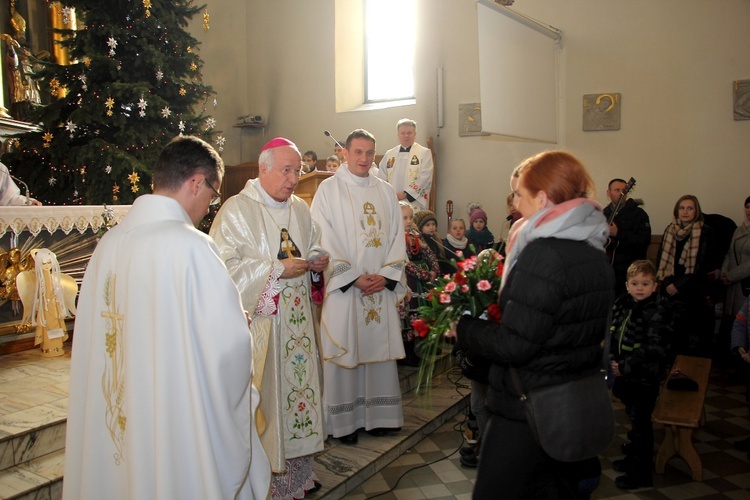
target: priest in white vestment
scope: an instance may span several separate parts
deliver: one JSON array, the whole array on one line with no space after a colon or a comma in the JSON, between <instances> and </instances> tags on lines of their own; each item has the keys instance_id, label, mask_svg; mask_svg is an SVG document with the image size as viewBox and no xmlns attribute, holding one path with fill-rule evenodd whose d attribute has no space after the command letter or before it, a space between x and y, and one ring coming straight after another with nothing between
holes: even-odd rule
<instances>
[{"instance_id":1,"label":"priest in white vestment","mask_svg":"<svg viewBox=\"0 0 750 500\"><path fill-rule=\"evenodd\" d=\"M138 197L122 221L102 237L86 269L78 304L71 364L63 494L67 500L102 499L266 499L272 474L252 418L260 396L251 386L253 345L237 288L230 278L213 241L195 227L207 213L209 204L220 201L217 193L224 170L222 160L210 145L194 136L174 138L162 151L153 172L154 193Z\"/></svg>"},{"instance_id":2,"label":"priest in white vestment","mask_svg":"<svg viewBox=\"0 0 750 500\"><path fill-rule=\"evenodd\" d=\"M406 291L404 270L406 253L401 212L393 188L369 172L375 153L375 139L369 132L359 129L351 133L347 139L345 151L347 161L333 176L320 184L312 203L312 218L321 225L323 247L331 253L332 273L327 283L321 321L321 341L324 360L324 395L327 432L347 443L356 443L358 429L363 428L375 435L380 435L388 429L400 428L404 421L396 361L404 357L397 303Z\"/></svg>"},{"instance_id":3,"label":"priest in white vestment","mask_svg":"<svg viewBox=\"0 0 750 500\"><path fill-rule=\"evenodd\" d=\"M259 178L249 180L242 191L225 202L214 220L210 232L232 277L240 291L244 307L253 314L251 328L255 344L254 354L256 371L253 379L261 394L259 425L261 440L269 456L274 473L271 489L271 498L301 498L321 487L313 468L313 454L323 449L325 439L320 374L320 365L313 300L322 303L324 286L322 274L330 259L320 246L320 228L312 221L307 203L293 194L301 173L301 158L298 148L289 139L275 138L263 146L259 161Z\"/></svg>"},{"instance_id":4,"label":"priest in white vestment","mask_svg":"<svg viewBox=\"0 0 750 500\"><path fill-rule=\"evenodd\" d=\"M379 165L378 177L390 183L396 192L399 201L406 200L411 203L414 208L415 214L421 210L429 209L429 199L433 177L433 163L431 150L416 142L416 121L409 119L401 119L397 124L397 131L400 144L386 152Z\"/></svg>"}]
</instances>

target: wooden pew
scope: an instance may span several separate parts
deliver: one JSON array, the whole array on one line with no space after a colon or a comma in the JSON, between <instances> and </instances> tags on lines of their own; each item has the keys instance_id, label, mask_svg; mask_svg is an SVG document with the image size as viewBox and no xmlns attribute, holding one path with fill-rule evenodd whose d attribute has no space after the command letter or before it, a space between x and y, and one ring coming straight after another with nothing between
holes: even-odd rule
<instances>
[{"instance_id":1,"label":"wooden pew","mask_svg":"<svg viewBox=\"0 0 750 500\"><path fill-rule=\"evenodd\" d=\"M665 437L658 451L656 461L656 472L660 474L664 473L667 462L676 455L681 456L687 463L690 469L693 480L702 481L702 466L700 458L693 445L692 438L694 431L698 429L705 417L703 408L707 389L711 366L711 359L678 355L672 369L678 369L698 383L698 391L668 390L666 383L662 386L652 417L653 422L663 424L665 428Z\"/></svg>"}]
</instances>

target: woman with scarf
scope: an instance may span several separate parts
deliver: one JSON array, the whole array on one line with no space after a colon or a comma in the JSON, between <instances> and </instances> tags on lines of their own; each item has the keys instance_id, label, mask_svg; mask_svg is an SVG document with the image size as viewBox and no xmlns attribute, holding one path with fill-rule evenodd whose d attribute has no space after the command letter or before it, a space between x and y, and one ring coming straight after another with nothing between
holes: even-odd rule
<instances>
[{"instance_id":1,"label":"woman with scarf","mask_svg":"<svg viewBox=\"0 0 750 500\"><path fill-rule=\"evenodd\" d=\"M586 498L598 485L601 469L597 456L578 462L559 462L548 456L535 440L509 369L514 369L524 390L556 385L588 376L601 369L603 358L603 341L608 330L608 315L613 303L614 275L603 250L608 237L607 224L599 204L588 198L596 192L590 175L577 158L564 151L548 151L527 159L517 169L518 176L512 179L515 205L524 217L512 226L498 302L503 313L501 324L464 316L447 336L457 338L458 345L472 352L480 353L494 361L490 371L487 404L491 414L482 447L474 498Z\"/></svg>"},{"instance_id":2,"label":"woman with scarf","mask_svg":"<svg viewBox=\"0 0 750 500\"><path fill-rule=\"evenodd\" d=\"M657 272L661 293L668 298L674 315L674 336L670 350L672 358L675 354L698 354L711 352L710 342L713 329L713 312L707 303L708 287L706 265L709 259L713 238L713 230L704 224L703 215L697 198L693 195L682 195L673 208L673 221L665 230L659 252Z\"/></svg>"}]
</instances>

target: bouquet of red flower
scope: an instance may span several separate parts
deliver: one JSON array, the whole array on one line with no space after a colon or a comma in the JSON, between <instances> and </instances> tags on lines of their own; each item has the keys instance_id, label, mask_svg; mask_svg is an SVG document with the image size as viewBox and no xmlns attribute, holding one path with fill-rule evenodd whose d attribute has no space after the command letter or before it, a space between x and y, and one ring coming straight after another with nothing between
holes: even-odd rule
<instances>
[{"instance_id":1,"label":"bouquet of red flower","mask_svg":"<svg viewBox=\"0 0 750 500\"><path fill-rule=\"evenodd\" d=\"M459 254L459 260L451 259L458 270L452 276L447 275L435 281L435 285L427 298L428 304L419 308L419 318L411 322L415 334L422 338L422 358L419 370L417 392L423 383L429 388L433 374L435 355L446 334L464 313L468 313L472 316L499 322L501 314L497 301L503 270L502 255L491 249L487 249L474 256L466 258Z\"/></svg>"}]
</instances>

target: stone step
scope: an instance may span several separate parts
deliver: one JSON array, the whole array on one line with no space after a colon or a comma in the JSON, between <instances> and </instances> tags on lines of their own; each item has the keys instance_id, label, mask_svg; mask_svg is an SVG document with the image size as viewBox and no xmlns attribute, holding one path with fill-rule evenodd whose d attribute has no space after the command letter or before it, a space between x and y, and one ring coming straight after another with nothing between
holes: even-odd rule
<instances>
[{"instance_id":1,"label":"stone step","mask_svg":"<svg viewBox=\"0 0 750 500\"><path fill-rule=\"evenodd\" d=\"M67 410L67 402L70 360L69 354L56 358L42 358L37 349L0 356L0 498L59 498L61 493Z\"/></svg>"},{"instance_id":2,"label":"stone step","mask_svg":"<svg viewBox=\"0 0 750 500\"><path fill-rule=\"evenodd\" d=\"M429 393L422 391L418 395L413 392L404 394L403 400L404 414L404 425L400 431L380 437L374 437L360 431L357 445L342 445L337 439L329 438L325 445L325 449L315 457L314 469L323 486L312 498L341 499L418 443L469 405L469 390L462 394L456 391L456 386L450 379L458 376L449 376L449 372L443 372L433 378L433 386Z\"/></svg>"},{"instance_id":3,"label":"stone step","mask_svg":"<svg viewBox=\"0 0 750 500\"><path fill-rule=\"evenodd\" d=\"M48 499L53 500L62 499L62 483L64 467L64 448L40 457L0 471L0 499L26 500Z\"/></svg>"},{"instance_id":4,"label":"stone step","mask_svg":"<svg viewBox=\"0 0 750 500\"><path fill-rule=\"evenodd\" d=\"M59 499L62 495L62 487L70 356L50 359L42 359L37 351L27 351L0 356L0 499ZM431 390L414 393L418 380L418 369L398 367L403 398L405 426L399 432L376 438L361 432L358 444L353 446L340 444L336 439L328 439L323 451L315 456L315 469L324 487L311 498L341 498L365 481L467 406L469 397L457 393L447 375L452 366L452 357L444 353L435 363L435 376Z\"/></svg>"}]
</instances>

